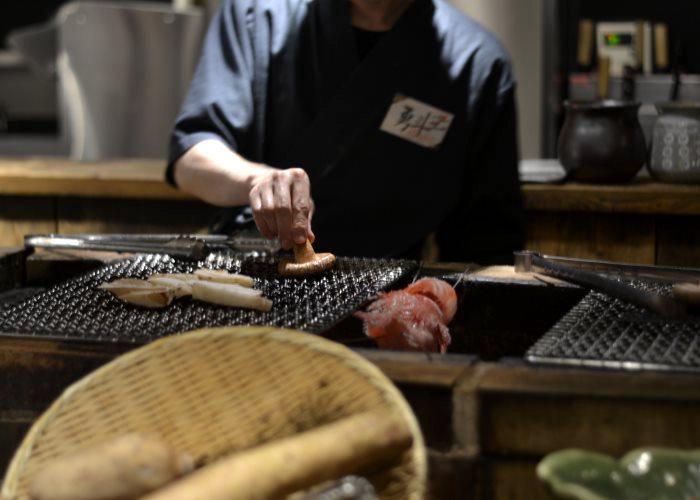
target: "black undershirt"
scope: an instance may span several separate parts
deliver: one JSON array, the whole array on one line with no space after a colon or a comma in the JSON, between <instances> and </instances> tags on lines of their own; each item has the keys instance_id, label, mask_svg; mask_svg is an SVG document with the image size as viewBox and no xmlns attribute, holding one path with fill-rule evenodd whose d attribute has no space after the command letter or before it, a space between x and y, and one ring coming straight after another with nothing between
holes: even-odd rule
<instances>
[{"instance_id":1,"label":"black undershirt","mask_svg":"<svg viewBox=\"0 0 700 500\"><path fill-rule=\"evenodd\" d=\"M354 36L360 60L363 60L379 41L387 32L385 31L371 31L365 30L355 27L353 27Z\"/></svg>"},{"instance_id":2,"label":"black undershirt","mask_svg":"<svg viewBox=\"0 0 700 500\"><path fill-rule=\"evenodd\" d=\"M358 52L359 59L363 60L387 32L385 31L370 31L361 29L353 26L353 31ZM411 248L397 257L408 259L420 260L422 257L422 252L424 244L424 239L421 239L421 241L417 243Z\"/></svg>"}]
</instances>

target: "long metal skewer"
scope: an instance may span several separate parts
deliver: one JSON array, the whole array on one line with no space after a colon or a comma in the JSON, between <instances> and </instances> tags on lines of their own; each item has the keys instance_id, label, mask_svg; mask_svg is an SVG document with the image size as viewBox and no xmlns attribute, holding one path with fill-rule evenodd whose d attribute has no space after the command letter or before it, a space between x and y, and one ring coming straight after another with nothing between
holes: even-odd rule
<instances>
[{"instance_id":1,"label":"long metal skewer","mask_svg":"<svg viewBox=\"0 0 700 500\"><path fill-rule=\"evenodd\" d=\"M684 305L671 297L664 296L653 292L646 291L618 281L613 280L590 271L572 268L550 260L534 252L515 252L515 267L517 272L538 272L591 289L605 293L614 297L648 309L666 318L677 318L685 316L686 310Z\"/></svg>"}]
</instances>

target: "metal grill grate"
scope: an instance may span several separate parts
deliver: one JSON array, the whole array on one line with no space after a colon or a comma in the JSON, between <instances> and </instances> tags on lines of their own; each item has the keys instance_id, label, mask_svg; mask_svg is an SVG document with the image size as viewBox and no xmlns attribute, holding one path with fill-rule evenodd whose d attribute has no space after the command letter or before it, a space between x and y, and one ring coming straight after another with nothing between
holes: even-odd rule
<instances>
[{"instance_id":1,"label":"metal grill grate","mask_svg":"<svg viewBox=\"0 0 700 500\"><path fill-rule=\"evenodd\" d=\"M5 333L103 341L145 343L165 335L205 327L243 325L264 325L297 329L317 333L326 330L380 292L415 270L415 262L350 258L339 258L334 269L316 277L297 279L280 277L276 270L276 262L273 258L238 254L213 254L200 263L162 255L145 255L114 263L51 288L0 313L0 331ZM190 272L199 267L205 267L240 272L255 277L255 286L274 302L272 310L266 313L235 308L221 307L181 298L165 309L145 309L123 303L108 292L96 288L102 283L120 278L145 278L154 273L169 273Z\"/></svg>"},{"instance_id":2,"label":"metal grill grate","mask_svg":"<svg viewBox=\"0 0 700 500\"><path fill-rule=\"evenodd\" d=\"M691 317L681 320L666 320L638 307L596 292L591 292L538 341L526 354L527 361L538 363L561 364L635 370L656 369L690 371L700 371L700 317ZM633 285L664 294L670 294L670 286L634 281Z\"/></svg>"}]
</instances>

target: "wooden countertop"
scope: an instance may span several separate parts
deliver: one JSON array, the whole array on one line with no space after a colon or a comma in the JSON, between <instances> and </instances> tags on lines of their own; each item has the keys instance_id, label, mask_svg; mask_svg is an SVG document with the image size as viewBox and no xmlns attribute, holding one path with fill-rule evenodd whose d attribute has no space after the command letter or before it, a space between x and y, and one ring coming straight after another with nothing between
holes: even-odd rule
<instances>
[{"instance_id":1,"label":"wooden countertop","mask_svg":"<svg viewBox=\"0 0 700 500\"><path fill-rule=\"evenodd\" d=\"M161 160L132 159L95 162L77 162L66 159L46 158L0 158L0 195L35 196L69 196L97 198L156 199L186 200L192 198L168 185L164 180L165 161Z\"/></svg>"},{"instance_id":2,"label":"wooden countertop","mask_svg":"<svg viewBox=\"0 0 700 500\"><path fill-rule=\"evenodd\" d=\"M687 215L700 215L700 185L683 185L658 183L647 180L636 180L629 184L611 185L603 185L570 183L561 185L541 184L527 184L523 186L524 205L528 211L569 212L588 212Z\"/></svg>"},{"instance_id":3,"label":"wooden countertop","mask_svg":"<svg viewBox=\"0 0 700 500\"><path fill-rule=\"evenodd\" d=\"M164 183L165 162L161 160L132 159L97 162L77 162L66 159L48 158L0 158L0 195L27 196L70 196L94 198L188 200L193 198ZM663 184L645 180L639 180L629 184L615 185L595 185L571 183L562 185L524 184L523 191L525 208L530 211L627 213L648 214L700 215L700 186Z\"/></svg>"}]
</instances>

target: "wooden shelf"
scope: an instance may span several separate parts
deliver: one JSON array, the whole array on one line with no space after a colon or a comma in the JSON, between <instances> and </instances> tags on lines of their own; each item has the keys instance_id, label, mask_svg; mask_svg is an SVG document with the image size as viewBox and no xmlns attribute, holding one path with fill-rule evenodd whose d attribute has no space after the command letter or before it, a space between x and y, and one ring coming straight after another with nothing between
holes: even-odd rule
<instances>
[{"instance_id":1,"label":"wooden shelf","mask_svg":"<svg viewBox=\"0 0 700 500\"><path fill-rule=\"evenodd\" d=\"M613 185L602 185L571 183L560 185L528 184L523 186L524 205L527 211L553 212L584 212L673 215L700 215L700 185L683 185L665 184L648 181L637 181L629 184Z\"/></svg>"},{"instance_id":2,"label":"wooden shelf","mask_svg":"<svg viewBox=\"0 0 700 500\"><path fill-rule=\"evenodd\" d=\"M192 200L192 197L173 188L164 181L165 164L163 160L135 159L94 162L80 162L56 158L0 158L0 195L19 196L35 196L167 200ZM562 185L524 184L523 189L525 210L535 212L577 212L688 215L700 215L700 186L664 184L641 180L629 184L613 185L600 185L571 183Z\"/></svg>"},{"instance_id":3,"label":"wooden shelf","mask_svg":"<svg viewBox=\"0 0 700 500\"><path fill-rule=\"evenodd\" d=\"M0 158L0 195L25 196L46 196L133 199L191 200L192 198L168 185L164 180L165 160L136 159L95 162L77 162L66 159L50 158Z\"/></svg>"}]
</instances>

